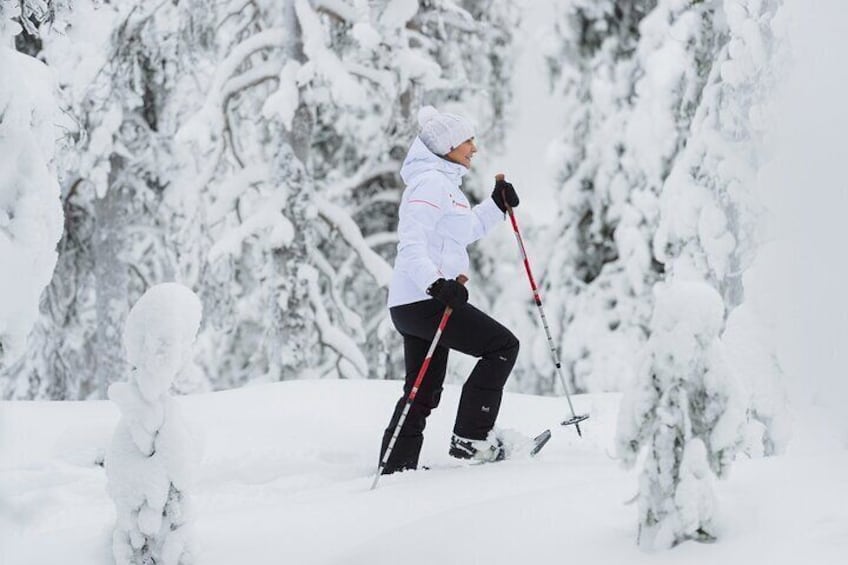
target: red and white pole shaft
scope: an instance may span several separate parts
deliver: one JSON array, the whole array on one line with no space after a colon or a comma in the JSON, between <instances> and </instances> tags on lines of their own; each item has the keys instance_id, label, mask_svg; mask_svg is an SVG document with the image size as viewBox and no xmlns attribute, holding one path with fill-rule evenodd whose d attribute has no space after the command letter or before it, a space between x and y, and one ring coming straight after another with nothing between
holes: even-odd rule
<instances>
[{"instance_id":1,"label":"red and white pole shaft","mask_svg":"<svg viewBox=\"0 0 848 565\"><path fill-rule=\"evenodd\" d=\"M549 345L555 364L557 374L562 384L572 417L567 423L574 423L579 436L583 436L578 422L588 418L582 416L578 417L575 412L571 399L568 386L562 373L561 364L549 327L543 307L540 295L534 276L533 276L526 250L513 209L506 201L504 194L504 203L506 207L523 261L524 267L532 290L535 303L538 308ZM505 180L505 175L500 173L496 175L496 181L501 181Z\"/></svg>"},{"instance_id":2,"label":"red and white pole shaft","mask_svg":"<svg viewBox=\"0 0 848 565\"><path fill-rule=\"evenodd\" d=\"M433 355L453 310L449 305L445 310L443 314L431 344L407 398L404 408L396 425L389 443L382 459L378 466L375 477L371 486L371 490L375 489L379 481L382 470L385 466L392 452L400 432L406 419L411 406L416 396L431 361ZM464 275L459 275L456 280L463 285L467 282L468 278Z\"/></svg>"}]
</instances>

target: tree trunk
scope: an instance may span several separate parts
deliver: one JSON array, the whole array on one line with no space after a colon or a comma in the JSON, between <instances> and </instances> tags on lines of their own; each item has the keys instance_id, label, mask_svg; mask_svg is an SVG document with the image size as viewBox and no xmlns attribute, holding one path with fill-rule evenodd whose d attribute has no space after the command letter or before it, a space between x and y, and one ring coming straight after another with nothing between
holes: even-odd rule
<instances>
[{"instance_id":1,"label":"tree trunk","mask_svg":"<svg viewBox=\"0 0 848 565\"><path fill-rule=\"evenodd\" d=\"M129 278L126 266L119 256L126 242L125 229L129 221L127 202L130 190L118 181L125 167L124 158L112 154L108 190L102 198L95 198L94 204L96 224L93 242L96 302L95 368L95 378L101 397L105 399L109 383L125 378L126 364L122 344L122 331L128 308L128 284Z\"/></svg>"},{"instance_id":2,"label":"tree trunk","mask_svg":"<svg viewBox=\"0 0 848 565\"><path fill-rule=\"evenodd\" d=\"M285 303L279 300L275 318L276 332L270 367L281 367L278 379L295 378L306 365L309 357L315 358L316 352L310 350L314 340L315 329L309 300L307 283L301 275L301 270L308 262L310 221L308 214L314 188L311 168L309 162L313 126L311 113L302 99L293 117L291 131L277 123L274 138L279 140L272 167L274 177L288 188L288 200L285 204L284 215L292 222L295 232L294 239L290 244L274 253L275 266L279 275L276 295L286 297ZM288 0L283 8L288 40L284 50L284 58L302 63L306 60L303 50L302 33L295 10L293 0Z\"/></svg>"}]
</instances>

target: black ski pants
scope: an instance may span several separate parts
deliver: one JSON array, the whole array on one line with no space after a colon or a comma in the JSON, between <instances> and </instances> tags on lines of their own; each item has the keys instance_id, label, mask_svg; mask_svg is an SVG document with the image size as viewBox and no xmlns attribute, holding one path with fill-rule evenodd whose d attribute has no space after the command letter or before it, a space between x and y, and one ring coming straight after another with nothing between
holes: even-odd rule
<instances>
[{"instance_id":1,"label":"black ski pants","mask_svg":"<svg viewBox=\"0 0 848 565\"><path fill-rule=\"evenodd\" d=\"M449 350L453 349L480 358L463 386L453 432L462 437L472 439L484 439L493 427L499 411L504 386L517 358L520 342L507 328L469 303L462 307L454 310L446 326L387 463L383 470L384 474L417 467L427 417L439 404L446 372ZM382 442L381 461L433 339L446 306L435 299L392 307L390 313L394 326L403 335L406 375L403 395L398 401Z\"/></svg>"}]
</instances>

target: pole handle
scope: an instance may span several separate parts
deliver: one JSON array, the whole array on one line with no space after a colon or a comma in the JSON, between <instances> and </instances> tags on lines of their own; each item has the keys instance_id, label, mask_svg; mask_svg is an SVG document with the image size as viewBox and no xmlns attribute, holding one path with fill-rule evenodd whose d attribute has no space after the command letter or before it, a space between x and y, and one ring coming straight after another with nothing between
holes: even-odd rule
<instances>
[{"instance_id":1,"label":"pole handle","mask_svg":"<svg viewBox=\"0 0 848 565\"><path fill-rule=\"evenodd\" d=\"M514 217L512 207L507 203L506 198L505 189L502 194L503 202L507 209L507 212L511 218L514 223ZM497 173L495 176L496 182L505 181L505 177L504 173Z\"/></svg>"},{"instance_id":2,"label":"pole handle","mask_svg":"<svg viewBox=\"0 0 848 565\"><path fill-rule=\"evenodd\" d=\"M443 328L444 324L446 324L448 318L453 312L453 307L447 306L444 312L442 322L440 323L439 328ZM455 279L458 283L464 286L467 281L469 280L467 276L463 274L459 274Z\"/></svg>"}]
</instances>

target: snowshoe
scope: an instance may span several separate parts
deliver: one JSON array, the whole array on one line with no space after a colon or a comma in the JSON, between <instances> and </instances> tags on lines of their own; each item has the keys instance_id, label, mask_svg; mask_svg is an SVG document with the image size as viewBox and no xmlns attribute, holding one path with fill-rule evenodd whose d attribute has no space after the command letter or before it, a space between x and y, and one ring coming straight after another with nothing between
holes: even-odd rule
<instances>
[{"instance_id":1,"label":"snowshoe","mask_svg":"<svg viewBox=\"0 0 848 565\"><path fill-rule=\"evenodd\" d=\"M489 462L500 461L506 458L506 451L503 442L493 434L491 432L486 440L474 440L460 437L455 434L452 435L449 455L455 458L483 462Z\"/></svg>"},{"instance_id":2,"label":"snowshoe","mask_svg":"<svg viewBox=\"0 0 848 565\"><path fill-rule=\"evenodd\" d=\"M483 463L501 461L506 459L536 456L551 438L551 430L546 430L533 438L526 438L511 430L493 430L485 440L470 440L453 434L449 454L453 457Z\"/></svg>"},{"instance_id":3,"label":"snowshoe","mask_svg":"<svg viewBox=\"0 0 848 565\"><path fill-rule=\"evenodd\" d=\"M530 451L530 456L532 457L539 453L541 450L551 438L551 431L548 429L543 432L537 436L533 440L533 446Z\"/></svg>"}]
</instances>

